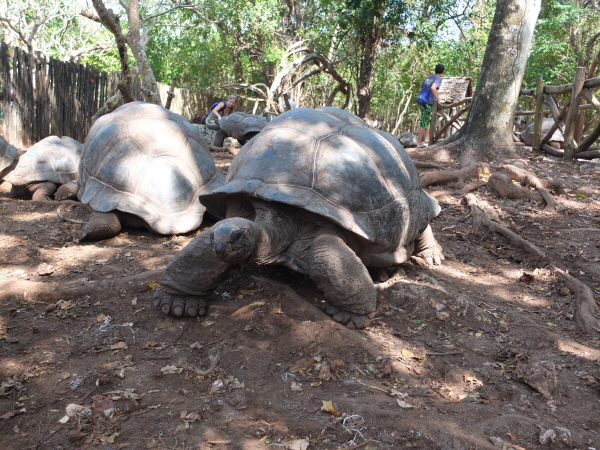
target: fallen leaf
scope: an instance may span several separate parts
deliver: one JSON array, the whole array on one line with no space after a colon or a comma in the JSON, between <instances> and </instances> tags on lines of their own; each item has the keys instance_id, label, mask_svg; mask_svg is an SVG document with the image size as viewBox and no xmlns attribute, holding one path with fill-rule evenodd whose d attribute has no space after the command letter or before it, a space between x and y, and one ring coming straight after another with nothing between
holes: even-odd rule
<instances>
[{"instance_id":1,"label":"fallen leaf","mask_svg":"<svg viewBox=\"0 0 600 450\"><path fill-rule=\"evenodd\" d=\"M70 430L68 433L68 439L72 442L74 442L88 435L88 433L83 433L82 431L78 430Z\"/></svg>"},{"instance_id":2,"label":"fallen leaf","mask_svg":"<svg viewBox=\"0 0 600 450\"><path fill-rule=\"evenodd\" d=\"M327 400L322 400L322 404L321 409L323 411L331 414L335 416L339 416L340 414L335 408L333 405L333 401L332 400L326 401Z\"/></svg>"},{"instance_id":3,"label":"fallen leaf","mask_svg":"<svg viewBox=\"0 0 600 450\"><path fill-rule=\"evenodd\" d=\"M76 303L69 302L64 300L60 300L56 302L56 305L61 308L60 309L64 310L68 310L76 306Z\"/></svg>"},{"instance_id":4,"label":"fallen leaf","mask_svg":"<svg viewBox=\"0 0 600 450\"><path fill-rule=\"evenodd\" d=\"M116 344L110 345L110 350L127 350L128 348L127 344L125 342L121 341Z\"/></svg>"},{"instance_id":5,"label":"fallen leaf","mask_svg":"<svg viewBox=\"0 0 600 450\"><path fill-rule=\"evenodd\" d=\"M196 422L196 421L201 419L201 417L199 413L195 412L189 412L183 409L180 413L180 418L185 422L191 423Z\"/></svg>"},{"instance_id":6,"label":"fallen leaf","mask_svg":"<svg viewBox=\"0 0 600 450\"><path fill-rule=\"evenodd\" d=\"M596 377L594 377L590 375L582 375L579 377L591 383L595 383L597 382L595 378Z\"/></svg>"},{"instance_id":7,"label":"fallen leaf","mask_svg":"<svg viewBox=\"0 0 600 450\"><path fill-rule=\"evenodd\" d=\"M108 417L116 410L116 408L112 399L108 397L104 396L100 394L98 394L91 397L93 401L92 408L97 411L102 412Z\"/></svg>"},{"instance_id":8,"label":"fallen leaf","mask_svg":"<svg viewBox=\"0 0 600 450\"><path fill-rule=\"evenodd\" d=\"M510 430L508 430L507 433L512 441L516 441L517 439L516 433L514 431Z\"/></svg>"},{"instance_id":9,"label":"fallen leaf","mask_svg":"<svg viewBox=\"0 0 600 450\"><path fill-rule=\"evenodd\" d=\"M288 450L307 450L308 447L310 442L309 439L300 439L292 441L283 443L284 447Z\"/></svg>"},{"instance_id":10,"label":"fallen leaf","mask_svg":"<svg viewBox=\"0 0 600 450\"><path fill-rule=\"evenodd\" d=\"M321 403L317 403L307 399L305 399L301 401L301 403L304 408L306 412L313 413L317 411L321 410L322 405Z\"/></svg>"},{"instance_id":11,"label":"fallen leaf","mask_svg":"<svg viewBox=\"0 0 600 450\"><path fill-rule=\"evenodd\" d=\"M300 383L296 382L292 382L291 385L291 390L296 392L300 392L303 391L302 386Z\"/></svg>"},{"instance_id":12,"label":"fallen leaf","mask_svg":"<svg viewBox=\"0 0 600 450\"><path fill-rule=\"evenodd\" d=\"M198 342L193 342L195 343L190 344L189 348L192 349L202 349L203 347L203 345Z\"/></svg>"},{"instance_id":13,"label":"fallen leaf","mask_svg":"<svg viewBox=\"0 0 600 450\"><path fill-rule=\"evenodd\" d=\"M149 283L148 281L148 286L152 291L156 290L159 285L160 284L154 281L150 281Z\"/></svg>"},{"instance_id":14,"label":"fallen leaf","mask_svg":"<svg viewBox=\"0 0 600 450\"><path fill-rule=\"evenodd\" d=\"M413 408L413 405L410 404L402 400L398 399L397 400L398 405L402 408L407 409Z\"/></svg>"},{"instance_id":15,"label":"fallen leaf","mask_svg":"<svg viewBox=\"0 0 600 450\"><path fill-rule=\"evenodd\" d=\"M181 374L183 370L183 368L179 368L173 365L168 365L160 369L161 373L166 374Z\"/></svg>"},{"instance_id":16,"label":"fallen leaf","mask_svg":"<svg viewBox=\"0 0 600 450\"><path fill-rule=\"evenodd\" d=\"M303 358L295 363L288 371L288 372L293 373L303 373L309 371L316 362L314 358Z\"/></svg>"},{"instance_id":17,"label":"fallen leaf","mask_svg":"<svg viewBox=\"0 0 600 450\"><path fill-rule=\"evenodd\" d=\"M328 365L324 365L320 368L319 373L319 378L325 380L330 380L331 378L331 373L330 366Z\"/></svg>"}]
</instances>

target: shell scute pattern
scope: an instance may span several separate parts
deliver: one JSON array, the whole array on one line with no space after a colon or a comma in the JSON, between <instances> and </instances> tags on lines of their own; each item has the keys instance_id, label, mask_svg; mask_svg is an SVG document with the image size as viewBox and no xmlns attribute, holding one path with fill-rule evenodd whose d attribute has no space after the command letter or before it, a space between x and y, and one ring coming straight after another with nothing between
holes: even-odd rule
<instances>
[{"instance_id":1,"label":"shell scute pattern","mask_svg":"<svg viewBox=\"0 0 600 450\"><path fill-rule=\"evenodd\" d=\"M419 177L413 162L398 141L386 133L371 127L353 114L334 108L316 109L298 108L283 114L275 119L241 150L232 163L225 186L215 191L215 195L242 193L262 199L301 207L329 219L386 250L402 247L415 240L433 217L439 213L439 204L420 188Z\"/></svg>"},{"instance_id":2,"label":"shell scute pattern","mask_svg":"<svg viewBox=\"0 0 600 450\"><path fill-rule=\"evenodd\" d=\"M20 158L14 170L6 176L5 180L16 186L20 186L43 181L49 181L59 184L65 184L78 178L78 168L83 145L69 137L60 138L56 136L49 136L30 147Z\"/></svg>"},{"instance_id":3,"label":"shell scute pattern","mask_svg":"<svg viewBox=\"0 0 600 450\"><path fill-rule=\"evenodd\" d=\"M200 224L206 208L197 200L200 194L209 192L223 184L223 177L216 168L207 146L200 133L182 117L157 105L136 102L122 106L114 111L109 118L94 125L86 142L81 167L81 185L78 195L82 202L87 203L96 211L106 212L116 209L142 217L154 231L163 234L172 234L190 231Z\"/></svg>"}]
</instances>

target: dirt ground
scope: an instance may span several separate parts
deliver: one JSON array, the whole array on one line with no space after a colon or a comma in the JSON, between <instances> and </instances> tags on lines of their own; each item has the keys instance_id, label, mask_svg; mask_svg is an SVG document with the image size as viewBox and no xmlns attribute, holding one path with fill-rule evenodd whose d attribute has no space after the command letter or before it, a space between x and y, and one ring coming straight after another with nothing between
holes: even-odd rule
<instances>
[{"instance_id":1,"label":"dirt ground","mask_svg":"<svg viewBox=\"0 0 600 450\"><path fill-rule=\"evenodd\" d=\"M440 199L443 213L431 223L447 257L443 267L423 267L415 261L400 266L391 280L378 283L379 305L373 325L365 331L351 331L331 321L318 307L323 296L307 278L280 267L239 270L215 293L207 317L177 320L152 310L151 298L162 269L198 232L170 238L132 229L106 241L77 243L80 225L61 221L55 212L59 204L10 199L7 182L0 186L0 448L4 450L43 449L377 449L530 449L553 448L600 449L600 334L580 334L573 319L576 306L569 290L546 269L530 269L527 256L500 237L472 234L468 207L449 195ZM524 152L536 175L551 178L568 189L556 199L564 210L561 214L545 213L541 205L494 198L483 189L477 194L492 205L501 222L544 250L563 268L592 288L600 301L600 175L583 163L569 164ZM219 166L225 171L230 158L218 156Z\"/></svg>"}]
</instances>

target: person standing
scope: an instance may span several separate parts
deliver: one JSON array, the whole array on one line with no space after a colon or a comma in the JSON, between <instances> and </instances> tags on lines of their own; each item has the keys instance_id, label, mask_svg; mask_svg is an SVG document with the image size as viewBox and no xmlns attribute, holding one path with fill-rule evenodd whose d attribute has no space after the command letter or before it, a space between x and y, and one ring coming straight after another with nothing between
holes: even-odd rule
<instances>
[{"instance_id":1,"label":"person standing","mask_svg":"<svg viewBox=\"0 0 600 450\"><path fill-rule=\"evenodd\" d=\"M237 101L237 96L233 94L229 96L227 102L223 101L218 103L212 110L209 115L206 119L207 124L218 124L218 120L225 116L227 116L234 112ZM220 128L214 138L213 145L217 147L222 147L224 143L225 135Z\"/></svg>"},{"instance_id":2,"label":"person standing","mask_svg":"<svg viewBox=\"0 0 600 450\"><path fill-rule=\"evenodd\" d=\"M417 96L416 101L419 106L420 112L420 119L417 140L417 148L422 148L428 146L428 132L432 117L432 107L435 100L439 105L439 95L438 90L442 82L442 77L445 71L444 65L438 64L435 68L434 74L427 77L423 82Z\"/></svg>"}]
</instances>

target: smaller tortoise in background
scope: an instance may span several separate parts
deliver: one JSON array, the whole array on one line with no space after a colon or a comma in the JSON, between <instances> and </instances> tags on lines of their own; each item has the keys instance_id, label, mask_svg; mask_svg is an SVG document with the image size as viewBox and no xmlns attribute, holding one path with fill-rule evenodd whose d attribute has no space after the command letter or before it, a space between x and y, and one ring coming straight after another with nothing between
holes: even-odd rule
<instances>
[{"instance_id":1,"label":"smaller tortoise in background","mask_svg":"<svg viewBox=\"0 0 600 450\"><path fill-rule=\"evenodd\" d=\"M263 129L269 122L262 116L240 112L235 112L227 116L221 118L217 123L226 136L236 139L242 146Z\"/></svg>"},{"instance_id":2,"label":"smaller tortoise in background","mask_svg":"<svg viewBox=\"0 0 600 450\"><path fill-rule=\"evenodd\" d=\"M414 164L397 139L386 133L368 126L358 117L337 108L325 107L316 110L301 108L284 113L271 122L241 150L232 163L224 186L201 198L222 199L226 204L226 218L201 233L180 252L169 265L155 293L154 306L169 314L195 316L206 312L206 296L223 281L234 265L280 264L309 276L324 293L330 304L326 312L350 328L363 328L369 324L376 307L376 290L366 267L385 267L406 262L413 254L422 257L429 263L441 264L442 250L433 235L429 221L441 211L436 201L423 190Z\"/></svg>"},{"instance_id":3,"label":"smaller tortoise in background","mask_svg":"<svg viewBox=\"0 0 600 450\"><path fill-rule=\"evenodd\" d=\"M51 200L53 195L58 199L74 197L76 191L71 190L71 196L68 192L72 182L78 178L78 169L83 145L70 137L49 136L31 147L18 158L18 162L13 170L5 176L4 180L12 184L11 197L31 196L32 200ZM59 194L56 189L62 189Z\"/></svg>"},{"instance_id":4,"label":"smaller tortoise in background","mask_svg":"<svg viewBox=\"0 0 600 450\"><path fill-rule=\"evenodd\" d=\"M225 179L215 165L207 145L199 131L180 115L171 112L161 106L142 102L133 102L124 105L97 120L87 136L79 169L79 200L95 210L87 224L83 227L81 239L101 239L111 237L119 233L122 220L133 226L140 226L160 234L168 235L188 232L198 227L208 206L210 211L217 216L223 216L218 205L210 202L200 203L199 197L223 185Z\"/></svg>"}]
</instances>

